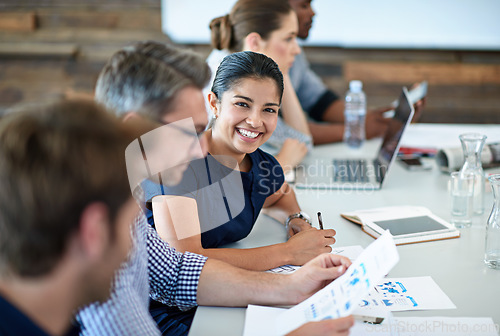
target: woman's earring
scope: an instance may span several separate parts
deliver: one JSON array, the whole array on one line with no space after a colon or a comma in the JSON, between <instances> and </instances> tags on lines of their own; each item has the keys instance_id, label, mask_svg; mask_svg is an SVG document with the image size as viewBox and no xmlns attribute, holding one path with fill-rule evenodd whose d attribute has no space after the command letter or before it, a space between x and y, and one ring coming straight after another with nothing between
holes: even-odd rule
<instances>
[{"instance_id":1,"label":"woman's earring","mask_svg":"<svg viewBox=\"0 0 500 336\"><path fill-rule=\"evenodd\" d=\"M207 129L209 129L213 127L217 118L217 115L214 114L211 119L207 127Z\"/></svg>"}]
</instances>

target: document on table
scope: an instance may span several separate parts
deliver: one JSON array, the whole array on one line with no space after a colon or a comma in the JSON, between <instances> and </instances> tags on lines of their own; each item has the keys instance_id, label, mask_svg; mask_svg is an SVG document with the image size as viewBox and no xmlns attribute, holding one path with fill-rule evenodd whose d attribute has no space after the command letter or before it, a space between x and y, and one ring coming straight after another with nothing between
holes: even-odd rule
<instances>
[{"instance_id":1,"label":"document on table","mask_svg":"<svg viewBox=\"0 0 500 336\"><path fill-rule=\"evenodd\" d=\"M374 325L357 322L350 331L350 336L364 336L368 335L373 336L436 336L440 335L449 336L498 336L498 325L495 325L492 319L488 317L393 317L390 322L384 321L382 324ZM245 336L251 336L252 334L245 334Z\"/></svg>"},{"instance_id":2,"label":"document on table","mask_svg":"<svg viewBox=\"0 0 500 336\"><path fill-rule=\"evenodd\" d=\"M394 278L385 278L378 282L370 292L368 296L361 301L360 307L355 310L355 314L364 314L374 309L378 310L382 308L392 311L423 310L442 309L455 309L456 307L447 295L441 289L429 275L422 277Z\"/></svg>"},{"instance_id":3,"label":"document on table","mask_svg":"<svg viewBox=\"0 0 500 336\"><path fill-rule=\"evenodd\" d=\"M287 333L310 321L316 321L328 318L336 318L349 315L358 305L361 300L368 295L370 289L394 267L399 260L399 256L390 232L386 232L374 242L368 246L344 274L309 298L279 315L276 321L276 334L282 335Z\"/></svg>"},{"instance_id":4,"label":"document on table","mask_svg":"<svg viewBox=\"0 0 500 336\"><path fill-rule=\"evenodd\" d=\"M245 316L245 320L243 336L277 336L278 334L275 328L275 322L280 314L281 314L287 310L286 308L282 308L262 306L252 305L248 305Z\"/></svg>"},{"instance_id":5,"label":"document on table","mask_svg":"<svg viewBox=\"0 0 500 336\"><path fill-rule=\"evenodd\" d=\"M367 335L374 336L435 336L439 335L456 336L498 336L498 326L494 324L493 320L488 317L391 317L391 319L386 319L382 323L377 325L364 323L357 320L350 332L350 336L363 336ZM243 336L279 336L274 327L275 322L279 315L286 311L286 308L281 308L249 305L246 312L245 322Z\"/></svg>"},{"instance_id":6,"label":"document on table","mask_svg":"<svg viewBox=\"0 0 500 336\"><path fill-rule=\"evenodd\" d=\"M332 245L332 249L331 253L341 255L348 258L353 261L363 252L363 248L359 245L348 246L344 247L335 247ZM273 273L285 274L289 274L294 272L301 267L300 266L288 265L283 265L267 271Z\"/></svg>"}]
</instances>

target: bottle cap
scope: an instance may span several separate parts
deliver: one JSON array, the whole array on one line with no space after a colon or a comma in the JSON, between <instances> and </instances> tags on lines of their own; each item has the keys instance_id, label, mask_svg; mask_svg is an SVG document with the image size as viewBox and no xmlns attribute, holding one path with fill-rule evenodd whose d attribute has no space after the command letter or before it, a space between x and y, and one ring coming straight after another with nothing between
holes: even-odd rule
<instances>
[{"instance_id":1,"label":"bottle cap","mask_svg":"<svg viewBox=\"0 0 500 336\"><path fill-rule=\"evenodd\" d=\"M362 89L363 85L361 81L359 80L351 80L349 84L349 87L350 91L355 92L360 92Z\"/></svg>"}]
</instances>

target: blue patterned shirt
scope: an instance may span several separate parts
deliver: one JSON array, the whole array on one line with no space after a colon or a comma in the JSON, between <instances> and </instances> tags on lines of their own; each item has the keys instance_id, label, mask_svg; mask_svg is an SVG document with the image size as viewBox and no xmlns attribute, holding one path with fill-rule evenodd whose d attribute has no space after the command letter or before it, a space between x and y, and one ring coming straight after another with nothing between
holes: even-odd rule
<instances>
[{"instance_id":1,"label":"blue patterned shirt","mask_svg":"<svg viewBox=\"0 0 500 336\"><path fill-rule=\"evenodd\" d=\"M122 265L115 277L114 286L110 299L102 304L95 303L85 308L79 312L78 319L82 325L82 335L161 335L156 324L149 314L149 296L155 300L185 310L189 309L197 305L196 299L199 276L207 258L202 256L187 252L183 254L176 251L160 238L157 233L147 222L142 214L137 219L133 229L134 247L127 262Z\"/></svg>"}]
</instances>

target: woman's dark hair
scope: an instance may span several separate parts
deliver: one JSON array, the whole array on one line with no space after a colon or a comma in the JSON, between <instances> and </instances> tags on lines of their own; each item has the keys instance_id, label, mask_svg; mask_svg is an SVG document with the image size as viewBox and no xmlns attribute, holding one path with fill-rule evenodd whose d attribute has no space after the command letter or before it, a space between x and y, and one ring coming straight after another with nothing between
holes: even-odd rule
<instances>
[{"instance_id":1,"label":"woman's dark hair","mask_svg":"<svg viewBox=\"0 0 500 336\"><path fill-rule=\"evenodd\" d=\"M281 28L282 21L282 17L289 14L292 9L287 0L238 0L229 14L216 18L211 21L209 26L211 30L211 44L213 48L221 50L227 49L232 52L241 51L243 48L243 43L246 36L252 32L256 32L266 41L269 37L270 33Z\"/></svg>"},{"instance_id":2,"label":"woman's dark hair","mask_svg":"<svg viewBox=\"0 0 500 336\"><path fill-rule=\"evenodd\" d=\"M224 92L230 90L242 80L248 78L262 79L269 78L275 81L278 90L280 104L282 97L284 88L283 81L283 76L277 64L270 58L262 54L249 51L244 51L231 54L225 57L222 61L217 70L211 90L216 96L220 100Z\"/></svg>"}]
</instances>

